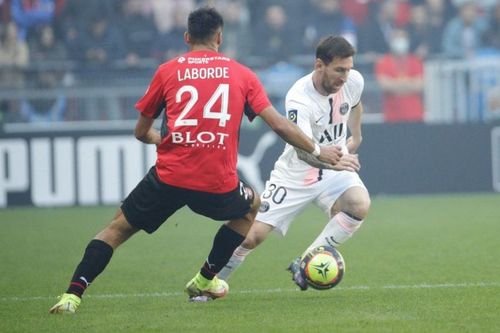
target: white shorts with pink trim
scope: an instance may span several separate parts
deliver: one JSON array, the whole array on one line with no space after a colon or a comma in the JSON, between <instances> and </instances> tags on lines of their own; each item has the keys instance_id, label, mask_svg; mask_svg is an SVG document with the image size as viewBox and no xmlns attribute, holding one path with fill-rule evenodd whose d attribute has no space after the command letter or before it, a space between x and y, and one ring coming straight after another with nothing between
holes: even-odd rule
<instances>
[{"instance_id":1,"label":"white shorts with pink trim","mask_svg":"<svg viewBox=\"0 0 500 333\"><path fill-rule=\"evenodd\" d=\"M288 182L284 179L274 176L266 182L265 188L261 195L261 207L255 219L259 221L273 226L275 231L284 236L287 232L290 225L296 217L306 208L309 203L314 203L330 218L332 208L336 200L349 188L358 186L367 189L356 172L326 170L319 179L319 180L311 184L305 185L299 185L294 182Z\"/></svg>"}]
</instances>

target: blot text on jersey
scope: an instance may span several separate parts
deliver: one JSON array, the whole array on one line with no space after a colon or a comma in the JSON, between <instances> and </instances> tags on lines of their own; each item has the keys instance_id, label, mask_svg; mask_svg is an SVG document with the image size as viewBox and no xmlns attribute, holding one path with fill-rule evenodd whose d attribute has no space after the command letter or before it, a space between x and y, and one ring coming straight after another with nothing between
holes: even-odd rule
<instances>
[{"instance_id":1,"label":"blot text on jersey","mask_svg":"<svg viewBox=\"0 0 500 333\"><path fill-rule=\"evenodd\" d=\"M198 134L193 134L189 132L172 132L172 142L178 144L194 144L198 143L205 144L213 144L221 146L225 146L225 139L230 135L225 133L214 133L206 131L197 133Z\"/></svg>"}]
</instances>

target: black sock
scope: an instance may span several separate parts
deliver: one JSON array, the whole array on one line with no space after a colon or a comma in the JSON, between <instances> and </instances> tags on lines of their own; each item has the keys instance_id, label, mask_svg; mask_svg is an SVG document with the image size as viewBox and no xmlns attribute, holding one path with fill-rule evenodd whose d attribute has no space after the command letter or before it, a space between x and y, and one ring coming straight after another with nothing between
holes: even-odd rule
<instances>
[{"instance_id":1,"label":"black sock","mask_svg":"<svg viewBox=\"0 0 500 333\"><path fill-rule=\"evenodd\" d=\"M223 225L215 235L211 251L208 257L200 271L201 275L208 279L212 279L227 263L235 250L243 241L245 237L234 231L225 225Z\"/></svg>"},{"instance_id":2,"label":"black sock","mask_svg":"<svg viewBox=\"0 0 500 333\"><path fill-rule=\"evenodd\" d=\"M113 248L104 241L93 239L88 244L83 257L76 269L72 278L69 288L68 287L67 292L81 297L85 290L90 284L105 268L112 256L113 252Z\"/></svg>"}]
</instances>

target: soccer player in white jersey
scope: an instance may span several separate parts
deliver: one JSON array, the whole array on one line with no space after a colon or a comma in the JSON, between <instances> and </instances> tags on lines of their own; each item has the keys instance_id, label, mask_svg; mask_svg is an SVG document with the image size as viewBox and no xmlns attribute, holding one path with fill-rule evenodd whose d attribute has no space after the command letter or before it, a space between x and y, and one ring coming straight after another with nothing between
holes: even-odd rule
<instances>
[{"instance_id":1,"label":"soccer player in white jersey","mask_svg":"<svg viewBox=\"0 0 500 333\"><path fill-rule=\"evenodd\" d=\"M353 69L353 56L355 52L352 46L342 37L328 36L317 45L314 71L298 80L291 88L286 97L286 110L288 118L294 122L319 145L339 145L344 153L340 161L333 167L320 161L311 154L287 144L283 152L277 161L261 196L261 206L255 221L242 244L235 250L229 262L218 275L221 279L227 279L230 273L239 267L247 255L266 238L273 229L284 236L295 217L305 209L311 202L320 207L327 214L328 221L323 230L305 251L308 251L320 245L329 245L337 247L349 239L361 226L370 206L369 194L357 172L360 167L356 152L362 141L361 126L361 117L363 110L361 99L364 83L363 78L359 72ZM294 281L303 290L307 289L307 285L299 271L299 256L289 267Z\"/></svg>"}]
</instances>

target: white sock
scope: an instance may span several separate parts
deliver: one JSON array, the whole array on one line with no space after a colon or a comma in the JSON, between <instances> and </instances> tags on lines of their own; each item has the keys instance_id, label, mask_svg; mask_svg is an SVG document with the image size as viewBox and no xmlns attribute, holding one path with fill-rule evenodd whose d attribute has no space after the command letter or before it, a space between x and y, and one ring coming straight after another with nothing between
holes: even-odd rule
<instances>
[{"instance_id":1,"label":"white sock","mask_svg":"<svg viewBox=\"0 0 500 333\"><path fill-rule=\"evenodd\" d=\"M254 249L249 249L245 248L240 245L240 246L236 248L228 262L217 275L217 277L223 280L227 280L231 274L232 273L237 269L239 268L239 267L245 259L246 257Z\"/></svg>"},{"instance_id":2,"label":"white sock","mask_svg":"<svg viewBox=\"0 0 500 333\"><path fill-rule=\"evenodd\" d=\"M337 247L342 244L350 238L356 230L360 227L364 220L359 220L350 215L343 212L339 212L331 219L319 235L309 247L305 252L308 252L315 248L319 246L325 245L329 245L333 247Z\"/></svg>"}]
</instances>

